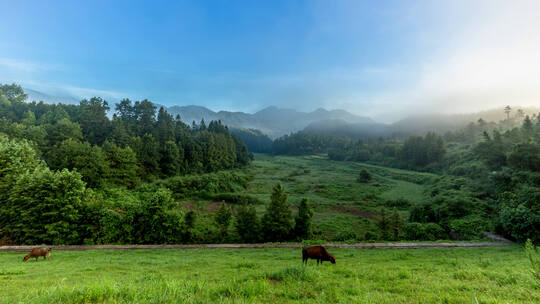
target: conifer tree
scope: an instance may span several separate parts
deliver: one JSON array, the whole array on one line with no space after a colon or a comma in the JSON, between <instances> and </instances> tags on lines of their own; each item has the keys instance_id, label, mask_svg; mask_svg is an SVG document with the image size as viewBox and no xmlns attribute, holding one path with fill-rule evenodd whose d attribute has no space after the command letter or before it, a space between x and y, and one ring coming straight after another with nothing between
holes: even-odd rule
<instances>
[{"instance_id":1,"label":"conifer tree","mask_svg":"<svg viewBox=\"0 0 540 304\"><path fill-rule=\"evenodd\" d=\"M392 240L398 240L399 238L399 234L401 230L402 220L396 208L394 208L389 220L389 222L390 234L392 238Z\"/></svg>"},{"instance_id":2,"label":"conifer tree","mask_svg":"<svg viewBox=\"0 0 540 304\"><path fill-rule=\"evenodd\" d=\"M245 201L237 211L237 214L235 218L235 223L234 223L236 231L242 242L249 243L253 243L259 241L260 237L260 226L258 217L257 217L255 208L252 206L248 206Z\"/></svg>"},{"instance_id":3,"label":"conifer tree","mask_svg":"<svg viewBox=\"0 0 540 304\"><path fill-rule=\"evenodd\" d=\"M232 213L230 208L224 203L223 202L215 215L215 220L217 225L220 232L220 236L223 241L224 238L225 240L228 235L228 230L232 216Z\"/></svg>"},{"instance_id":4,"label":"conifer tree","mask_svg":"<svg viewBox=\"0 0 540 304\"><path fill-rule=\"evenodd\" d=\"M313 211L310 206L308 200L304 198L301 202L299 208L298 213L295 219L295 226L294 233L296 238L302 239L306 239L310 237L312 232L312 221Z\"/></svg>"},{"instance_id":5,"label":"conifer tree","mask_svg":"<svg viewBox=\"0 0 540 304\"><path fill-rule=\"evenodd\" d=\"M272 195L271 196L271 202L266 211L262 219L262 230L265 241L286 241L290 239L293 228L293 221L291 213L288 207L287 196L284 191L284 187L279 183L274 186Z\"/></svg>"}]
</instances>

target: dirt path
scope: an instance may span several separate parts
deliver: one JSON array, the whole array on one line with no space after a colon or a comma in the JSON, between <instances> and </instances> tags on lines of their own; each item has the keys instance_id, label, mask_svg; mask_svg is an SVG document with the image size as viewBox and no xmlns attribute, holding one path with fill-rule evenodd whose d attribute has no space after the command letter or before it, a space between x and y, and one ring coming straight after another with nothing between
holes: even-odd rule
<instances>
[{"instance_id":1,"label":"dirt path","mask_svg":"<svg viewBox=\"0 0 540 304\"><path fill-rule=\"evenodd\" d=\"M55 250L68 250L72 251L83 250L123 250L146 249L193 249L206 248L213 249L217 248L232 249L246 249L269 248L300 248L304 246L299 243L286 243L282 244L204 244L182 245L77 245L55 246L48 246ZM507 242L456 242L452 243L367 243L345 244L322 244L328 248L341 248L364 249L406 249L429 248L482 247L489 247L506 246L512 244ZM37 246L0 246L0 252L13 251L28 251Z\"/></svg>"}]
</instances>

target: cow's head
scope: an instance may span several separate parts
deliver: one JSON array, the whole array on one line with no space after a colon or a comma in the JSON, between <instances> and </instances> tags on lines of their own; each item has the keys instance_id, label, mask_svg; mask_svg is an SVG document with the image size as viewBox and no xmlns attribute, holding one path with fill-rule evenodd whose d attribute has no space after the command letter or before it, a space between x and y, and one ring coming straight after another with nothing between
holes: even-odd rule
<instances>
[{"instance_id":1,"label":"cow's head","mask_svg":"<svg viewBox=\"0 0 540 304\"><path fill-rule=\"evenodd\" d=\"M333 264L337 263L335 261L335 260L334 256L330 254L328 254L329 256L329 261Z\"/></svg>"}]
</instances>

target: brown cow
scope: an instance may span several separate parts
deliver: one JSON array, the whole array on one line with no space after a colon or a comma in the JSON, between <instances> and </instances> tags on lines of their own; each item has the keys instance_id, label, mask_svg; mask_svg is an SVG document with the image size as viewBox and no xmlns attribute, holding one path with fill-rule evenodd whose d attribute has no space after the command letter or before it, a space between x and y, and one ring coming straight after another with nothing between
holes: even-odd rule
<instances>
[{"instance_id":1,"label":"brown cow","mask_svg":"<svg viewBox=\"0 0 540 304\"><path fill-rule=\"evenodd\" d=\"M317 264L321 263L321 265L323 261L329 261L333 264L335 264L335 260L334 256L328 253L326 249L322 246L318 245L314 246L307 246L302 249L302 259L303 263L307 264L308 259L315 259L317 260Z\"/></svg>"},{"instance_id":2,"label":"brown cow","mask_svg":"<svg viewBox=\"0 0 540 304\"><path fill-rule=\"evenodd\" d=\"M35 247L37 248L33 248L30 253L23 258L23 262L25 262L29 259L31 258L35 258L37 263L39 257L42 256L46 259L48 258L50 261L50 254L52 249L51 248L39 247Z\"/></svg>"}]
</instances>

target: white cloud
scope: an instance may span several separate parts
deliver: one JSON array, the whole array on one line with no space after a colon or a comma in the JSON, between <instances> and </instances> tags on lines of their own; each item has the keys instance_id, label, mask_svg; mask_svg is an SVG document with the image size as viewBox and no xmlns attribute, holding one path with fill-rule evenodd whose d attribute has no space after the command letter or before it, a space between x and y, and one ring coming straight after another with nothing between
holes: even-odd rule
<instances>
[{"instance_id":1,"label":"white cloud","mask_svg":"<svg viewBox=\"0 0 540 304\"><path fill-rule=\"evenodd\" d=\"M396 82L386 91L370 97L360 96L352 97L345 103L360 112L364 108L363 104L374 104L373 110L369 114L393 120L417 112L436 112L451 113L470 112L507 105L532 106L540 106L540 1L481 1L469 5L463 2L448 11L456 15L446 16L447 22L455 23L456 32L449 38L436 31L428 39L445 41L442 50L430 52L426 50L425 59L409 65L404 69L400 68L401 78L411 82L410 87L398 88ZM460 17L464 18L466 23L462 24ZM461 10L468 10L465 15Z\"/></svg>"},{"instance_id":2,"label":"white cloud","mask_svg":"<svg viewBox=\"0 0 540 304\"><path fill-rule=\"evenodd\" d=\"M0 59L0 83L16 83L24 87L30 88L48 94L55 96L67 96L77 99L90 98L96 96L108 98L115 101L130 96L129 94L122 92L89 88L65 84L62 84L40 81L45 77L51 73L60 73L69 71L66 66L39 63L4 57Z\"/></svg>"}]
</instances>

